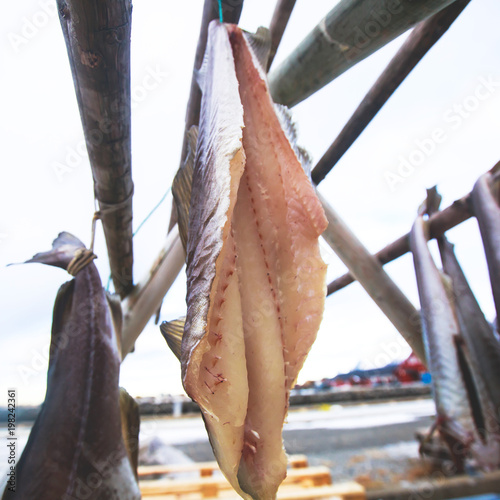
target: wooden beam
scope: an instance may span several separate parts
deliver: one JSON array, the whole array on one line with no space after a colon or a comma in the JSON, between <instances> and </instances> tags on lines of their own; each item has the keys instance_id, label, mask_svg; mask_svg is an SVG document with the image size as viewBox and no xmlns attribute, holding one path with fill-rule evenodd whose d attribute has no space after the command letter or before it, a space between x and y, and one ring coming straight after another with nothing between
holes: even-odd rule
<instances>
[{"instance_id":1,"label":"wooden beam","mask_svg":"<svg viewBox=\"0 0 500 500\"><path fill-rule=\"evenodd\" d=\"M213 476L213 472L220 472L220 471L217 461L207 461L205 462L191 462L182 464L166 465L143 465L138 467L138 474L139 478L162 475L175 474L189 472L198 472L201 477ZM307 455L292 455L288 457L288 466L295 469L305 468L308 467Z\"/></svg>"},{"instance_id":2,"label":"wooden beam","mask_svg":"<svg viewBox=\"0 0 500 500\"><path fill-rule=\"evenodd\" d=\"M129 293L133 286L132 205L133 185L131 173L131 122L130 65L131 0L57 0L60 20L66 44L94 182L94 192L99 205L115 291L123 298Z\"/></svg>"},{"instance_id":3,"label":"wooden beam","mask_svg":"<svg viewBox=\"0 0 500 500\"><path fill-rule=\"evenodd\" d=\"M140 481L140 486L141 492L144 497L167 495L177 496L198 493L202 493L202 496L212 498L217 497L219 492L227 491L232 489L232 487L225 477L221 475L194 478L174 480L168 479L144 480ZM288 469L287 474L280 488L282 490L292 485L299 486L305 484L309 486L318 486L331 485L331 475L329 467L321 466ZM316 498L313 496L305 498ZM203 494L208 492L212 494ZM277 497L280 498L279 492Z\"/></svg>"},{"instance_id":4,"label":"wooden beam","mask_svg":"<svg viewBox=\"0 0 500 500\"><path fill-rule=\"evenodd\" d=\"M296 2L296 0L278 0L274 11L269 30L271 39L271 47L268 61L267 72L271 66L275 56L285 30Z\"/></svg>"},{"instance_id":5,"label":"wooden beam","mask_svg":"<svg viewBox=\"0 0 500 500\"><path fill-rule=\"evenodd\" d=\"M469 219L473 215L471 207L471 195L469 194L456 201L451 205L443 210L431 216L429 221L430 239L436 238L440 236L450 229ZM409 233L407 233L377 252L374 256L382 266L400 257L410 251L409 242ZM328 286L327 291L327 296L343 288L357 280L351 273L347 273L332 281ZM498 186L500 183L500 175L498 173L493 176L493 183ZM492 173L496 168L500 168L500 162L492 169Z\"/></svg>"},{"instance_id":6,"label":"wooden beam","mask_svg":"<svg viewBox=\"0 0 500 500\"><path fill-rule=\"evenodd\" d=\"M424 1L402 0L341 0L299 45L287 59L270 74L270 88L273 99L277 102L291 107L305 99L351 67L394 39L408 29L452 3L455 0L428 0Z\"/></svg>"},{"instance_id":7,"label":"wooden beam","mask_svg":"<svg viewBox=\"0 0 500 500\"><path fill-rule=\"evenodd\" d=\"M382 265L377 260L364 246L322 196L318 193L327 217L329 224L322 236L356 278L365 290L400 333L422 362L426 362L419 312L411 303L383 269Z\"/></svg>"},{"instance_id":8,"label":"wooden beam","mask_svg":"<svg viewBox=\"0 0 500 500\"><path fill-rule=\"evenodd\" d=\"M153 315L158 309L164 297L176 279L185 262L185 255L176 225L168 235L166 242L159 256L146 277L139 283L122 303L123 315L122 344L122 359L130 352L136 340Z\"/></svg>"},{"instance_id":9,"label":"wooden beam","mask_svg":"<svg viewBox=\"0 0 500 500\"><path fill-rule=\"evenodd\" d=\"M468 4L471 0L459 0L417 25L364 98L338 136L314 168L312 172L312 179L315 184L321 182L360 135L402 82L430 49L441 37Z\"/></svg>"}]
</instances>

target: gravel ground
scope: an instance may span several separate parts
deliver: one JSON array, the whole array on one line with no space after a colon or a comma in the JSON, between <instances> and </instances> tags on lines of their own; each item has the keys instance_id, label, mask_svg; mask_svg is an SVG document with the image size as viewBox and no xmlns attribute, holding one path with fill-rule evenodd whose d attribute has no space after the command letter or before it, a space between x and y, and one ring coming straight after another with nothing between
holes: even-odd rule
<instances>
[{"instance_id":1,"label":"gravel ground","mask_svg":"<svg viewBox=\"0 0 500 500\"><path fill-rule=\"evenodd\" d=\"M418 455L418 445L414 436L417 430L427 428L432 424L432 417L421 417L414 421L367 428L345 429L305 429L284 431L285 448L289 454L306 454L310 465L324 465L330 468L333 482L356 480L369 489L375 489L390 485L405 484L425 475L427 469L425 464ZM209 443L205 441L198 441L174 446L195 462L213 460L213 454Z\"/></svg>"}]
</instances>

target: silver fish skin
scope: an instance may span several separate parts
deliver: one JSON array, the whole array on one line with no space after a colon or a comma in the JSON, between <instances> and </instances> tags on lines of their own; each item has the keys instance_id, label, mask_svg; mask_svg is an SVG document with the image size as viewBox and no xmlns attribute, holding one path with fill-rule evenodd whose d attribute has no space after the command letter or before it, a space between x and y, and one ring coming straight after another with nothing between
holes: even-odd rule
<instances>
[{"instance_id":1,"label":"silver fish skin","mask_svg":"<svg viewBox=\"0 0 500 500\"><path fill-rule=\"evenodd\" d=\"M471 194L474 214L477 219L485 252L496 311L497 317L497 331L500 330L498 327L500 320L500 208L492 192L492 174L489 172L480 177L475 184Z\"/></svg>"},{"instance_id":2,"label":"silver fish skin","mask_svg":"<svg viewBox=\"0 0 500 500\"><path fill-rule=\"evenodd\" d=\"M3 500L74 500L83 498L91 500L136 500L141 497L122 438L120 416L118 378L121 358L118 349L108 302L95 265L91 262L71 280L60 287L54 307L46 397L16 469L17 483L16 493L4 490ZM54 242L52 251L38 254L28 262L44 263L65 269L78 249L85 248L80 241L68 233L61 233Z\"/></svg>"},{"instance_id":3,"label":"silver fish skin","mask_svg":"<svg viewBox=\"0 0 500 500\"><path fill-rule=\"evenodd\" d=\"M453 245L444 236L437 238L444 272L452 281L452 298L455 304L455 309L465 347L464 351L472 379L469 383L469 390L477 393L468 398L472 401L474 419L477 430L484 443L478 459L484 469L497 469L500 462L500 344L494 336L492 328L486 319L468 283L454 252Z\"/></svg>"},{"instance_id":4,"label":"silver fish skin","mask_svg":"<svg viewBox=\"0 0 500 500\"><path fill-rule=\"evenodd\" d=\"M494 334L491 326L485 317L470 287L454 252L454 245L444 238L439 238L438 243L444 272L452 279L454 296L457 306L457 312L462 325L462 332L470 351L474 356L475 362L480 368L491 399L496 408L500 408L500 344Z\"/></svg>"},{"instance_id":5,"label":"silver fish skin","mask_svg":"<svg viewBox=\"0 0 500 500\"><path fill-rule=\"evenodd\" d=\"M459 323L438 270L427 246L428 235L425 222L422 216L418 216L410 233L410 246L413 256L421 308L422 322L427 359L433 382L433 395L436 406L438 428L458 464L462 467L468 448L478 440L457 356L456 344L461 338ZM460 453L454 453L456 449L460 449Z\"/></svg>"}]
</instances>

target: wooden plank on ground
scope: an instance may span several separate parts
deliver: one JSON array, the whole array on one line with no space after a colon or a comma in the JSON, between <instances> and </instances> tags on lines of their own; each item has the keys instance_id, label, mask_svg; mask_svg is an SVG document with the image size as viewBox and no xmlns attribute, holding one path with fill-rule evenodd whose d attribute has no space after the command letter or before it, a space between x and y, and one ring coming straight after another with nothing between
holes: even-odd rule
<instances>
[{"instance_id":1,"label":"wooden plank on ground","mask_svg":"<svg viewBox=\"0 0 500 500\"><path fill-rule=\"evenodd\" d=\"M139 478L149 476L173 474L188 472L194 472L199 471L201 476L210 476L215 471L219 471L219 467L216 461L208 461L204 462L194 462L185 464L163 465L158 465L140 466L138 469L138 474ZM288 457L288 465L292 468L304 468L308 466L307 455L292 455Z\"/></svg>"},{"instance_id":2,"label":"wooden plank on ground","mask_svg":"<svg viewBox=\"0 0 500 500\"><path fill-rule=\"evenodd\" d=\"M465 476L447 477L443 474L437 474L427 480L406 486L398 486L377 490L368 491L367 498L370 500L377 500L381 498L385 500L407 500L411 498L431 498L435 500L456 499L460 498L464 499L490 493L498 493L500 490L500 471L496 471L473 476Z\"/></svg>"},{"instance_id":3,"label":"wooden plank on ground","mask_svg":"<svg viewBox=\"0 0 500 500\"><path fill-rule=\"evenodd\" d=\"M188 480L145 480L140 482L141 495L151 497L173 494L180 495L201 492L204 497L211 496L217 496L219 491L224 490L231 490L232 488L226 479L222 475L203 477ZM315 467L289 469L282 485L292 485L308 487L331 485L331 476L329 468L325 466L317 466Z\"/></svg>"},{"instance_id":4,"label":"wooden plank on ground","mask_svg":"<svg viewBox=\"0 0 500 500\"><path fill-rule=\"evenodd\" d=\"M283 485L279 488L277 495L277 500L317 500L321 499L336 500L366 500L366 492L363 486L355 482L346 482L333 485L329 485L310 487L291 486ZM150 497L144 494L144 498L152 498L155 500L218 500L238 500L241 498L232 490L228 489L219 492L217 496L211 497L203 497L201 493L181 495L169 494Z\"/></svg>"},{"instance_id":5,"label":"wooden plank on ground","mask_svg":"<svg viewBox=\"0 0 500 500\"><path fill-rule=\"evenodd\" d=\"M292 500L325 499L357 500L366 500L366 495L365 488L357 482L346 482L334 485L322 486L311 488L296 489L282 488L278 489L277 500Z\"/></svg>"}]
</instances>

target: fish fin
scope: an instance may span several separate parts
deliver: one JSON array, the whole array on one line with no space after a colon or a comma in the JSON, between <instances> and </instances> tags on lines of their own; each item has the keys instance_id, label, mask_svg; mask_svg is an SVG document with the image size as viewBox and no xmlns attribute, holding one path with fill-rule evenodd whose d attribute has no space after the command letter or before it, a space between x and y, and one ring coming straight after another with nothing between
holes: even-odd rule
<instances>
[{"instance_id":1,"label":"fish fin","mask_svg":"<svg viewBox=\"0 0 500 500\"><path fill-rule=\"evenodd\" d=\"M183 164L179 169L172 183L172 192L177 210L178 224L180 237L185 251L187 247L187 242L189 218L189 211L191 196L192 181L198 133L198 127L192 126L187 133L188 145L188 150L186 158Z\"/></svg>"},{"instance_id":2,"label":"fish fin","mask_svg":"<svg viewBox=\"0 0 500 500\"><path fill-rule=\"evenodd\" d=\"M120 387L119 397L122 435L127 452L136 480L138 479L138 463L139 441L140 420L139 407L135 400L124 388Z\"/></svg>"},{"instance_id":3,"label":"fish fin","mask_svg":"<svg viewBox=\"0 0 500 500\"><path fill-rule=\"evenodd\" d=\"M430 216L438 212L442 200L442 196L437 192L437 186L433 186L432 188L427 189L426 209L426 213Z\"/></svg>"},{"instance_id":4,"label":"fish fin","mask_svg":"<svg viewBox=\"0 0 500 500\"><path fill-rule=\"evenodd\" d=\"M439 207L442 199L442 197L437 190L437 186L433 186L433 187L426 190L427 194L426 198L418 208L418 215L423 215L427 214L429 217L439 211Z\"/></svg>"},{"instance_id":5,"label":"fish fin","mask_svg":"<svg viewBox=\"0 0 500 500\"><path fill-rule=\"evenodd\" d=\"M206 47L202 62L199 68L195 68L193 71L194 77L203 95L205 84L207 77L208 72L209 60L208 39L210 39L210 32L215 29L217 29L217 25L220 25L219 21L214 19L209 23L207 35L207 47Z\"/></svg>"},{"instance_id":6,"label":"fish fin","mask_svg":"<svg viewBox=\"0 0 500 500\"><path fill-rule=\"evenodd\" d=\"M258 28L256 33L254 33L243 31L243 34L252 51L265 74L271 50L271 37L269 29L262 26Z\"/></svg>"},{"instance_id":7,"label":"fish fin","mask_svg":"<svg viewBox=\"0 0 500 500\"><path fill-rule=\"evenodd\" d=\"M311 172L312 159L307 151L297 144L297 129L293 119L292 114L289 108L280 104L274 103L274 108L283 130L295 153L308 177L310 178Z\"/></svg>"},{"instance_id":8,"label":"fish fin","mask_svg":"<svg viewBox=\"0 0 500 500\"><path fill-rule=\"evenodd\" d=\"M155 314L154 324L157 325L158 325L161 313L161 311L163 303L163 298Z\"/></svg>"},{"instance_id":9,"label":"fish fin","mask_svg":"<svg viewBox=\"0 0 500 500\"><path fill-rule=\"evenodd\" d=\"M106 297L110 311L117 347L121 359L122 353L122 336L123 316L121 303L119 295L115 294L106 293Z\"/></svg>"},{"instance_id":10,"label":"fish fin","mask_svg":"<svg viewBox=\"0 0 500 500\"><path fill-rule=\"evenodd\" d=\"M24 263L41 263L61 268L67 270L69 264L73 259L76 252L80 249L85 249L85 245L77 238L68 232L61 232L52 244L52 249L46 252L38 253Z\"/></svg>"},{"instance_id":11,"label":"fish fin","mask_svg":"<svg viewBox=\"0 0 500 500\"><path fill-rule=\"evenodd\" d=\"M185 317L169 322L165 321L160 326L160 330L166 341L168 345L172 351L180 361L181 355L181 348L182 338L184 333Z\"/></svg>"}]
</instances>

